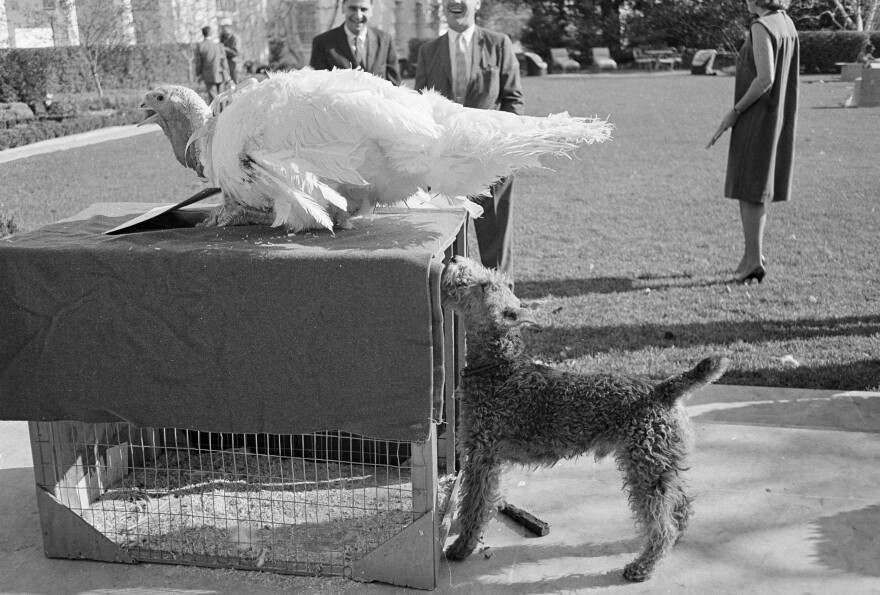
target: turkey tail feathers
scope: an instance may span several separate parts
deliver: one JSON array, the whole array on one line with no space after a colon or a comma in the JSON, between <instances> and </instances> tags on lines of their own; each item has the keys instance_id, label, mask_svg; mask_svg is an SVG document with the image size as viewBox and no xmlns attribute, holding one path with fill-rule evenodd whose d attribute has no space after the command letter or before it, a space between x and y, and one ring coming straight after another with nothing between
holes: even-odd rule
<instances>
[{"instance_id":1,"label":"turkey tail feathers","mask_svg":"<svg viewBox=\"0 0 880 595\"><path fill-rule=\"evenodd\" d=\"M257 151L249 154L254 172L254 180L273 189L275 218L273 226L284 226L292 232L313 228L317 225L332 231L333 221L327 209L331 204L344 211L347 207L347 200L330 187L320 182L313 174L298 169L296 164L289 162L285 163L274 156Z\"/></svg>"}]
</instances>

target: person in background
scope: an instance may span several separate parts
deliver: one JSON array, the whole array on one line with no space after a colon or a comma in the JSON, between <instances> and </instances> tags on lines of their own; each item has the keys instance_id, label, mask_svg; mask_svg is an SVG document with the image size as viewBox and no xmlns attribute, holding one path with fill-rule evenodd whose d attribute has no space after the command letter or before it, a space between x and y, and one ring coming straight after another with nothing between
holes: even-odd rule
<instances>
[{"instance_id":1,"label":"person in background","mask_svg":"<svg viewBox=\"0 0 880 595\"><path fill-rule=\"evenodd\" d=\"M506 35L481 28L475 25L475 15L480 6L480 0L444 0L444 11L449 27L449 32L421 46L419 50L414 88L418 90L433 89L450 99L469 108L500 110L522 115L524 107L520 76L520 67L510 38ZM481 217L473 219L482 265L505 272L513 281L513 244L512 201L513 177L508 177L493 185L489 196L471 198L485 209Z\"/></svg>"},{"instance_id":2,"label":"person in background","mask_svg":"<svg viewBox=\"0 0 880 595\"><path fill-rule=\"evenodd\" d=\"M395 47L391 35L380 29L368 25L373 9L373 0L345 0L343 5L345 17L342 25L318 35L313 39L310 66L317 70L330 70L334 68L360 68L369 73L389 81L395 85L399 85L401 81Z\"/></svg>"},{"instance_id":3,"label":"person in background","mask_svg":"<svg viewBox=\"0 0 880 595\"><path fill-rule=\"evenodd\" d=\"M862 64L867 67L873 62L879 61L873 56L874 46L870 43L866 43L865 45L856 58L856 62Z\"/></svg>"},{"instance_id":4,"label":"person in background","mask_svg":"<svg viewBox=\"0 0 880 595\"><path fill-rule=\"evenodd\" d=\"M717 55L717 50L711 49L704 49L696 52L692 58L691 67L691 74L698 75L705 75L714 76L718 74L713 69L714 62Z\"/></svg>"},{"instance_id":5,"label":"person in background","mask_svg":"<svg viewBox=\"0 0 880 595\"><path fill-rule=\"evenodd\" d=\"M195 57L195 68L197 76L205 84L210 104L219 93L223 91L223 87L229 79L229 68L224 49L221 45L211 39L211 26L202 27L203 40L196 46Z\"/></svg>"},{"instance_id":6,"label":"person in background","mask_svg":"<svg viewBox=\"0 0 880 595\"><path fill-rule=\"evenodd\" d=\"M229 66L230 77L234 84L238 82L241 71L240 67L242 62L241 51L241 43L239 37L235 35L232 29L232 24L230 20L224 19L221 23L221 27L220 42L224 48L227 61Z\"/></svg>"},{"instance_id":7,"label":"person in background","mask_svg":"<svg viewBox=\"0 0 880 595\"><path fill-rule=\"evenodd\" d=\"M766 222L766 204L773 202L782 202L790 200L798 106L799 64L799 39L794 24L785 12L790 0L747 0L748 10L757 17L752 21L746 41L741 49L737 62L733 108L727 113L707 146L711 147L728 127L731 133L724 197L738 200L744 236L744 253L734 273L740 283L761 282L766 275L766 260L763 253L763 238Z\"/></svg>"}]
</instances>

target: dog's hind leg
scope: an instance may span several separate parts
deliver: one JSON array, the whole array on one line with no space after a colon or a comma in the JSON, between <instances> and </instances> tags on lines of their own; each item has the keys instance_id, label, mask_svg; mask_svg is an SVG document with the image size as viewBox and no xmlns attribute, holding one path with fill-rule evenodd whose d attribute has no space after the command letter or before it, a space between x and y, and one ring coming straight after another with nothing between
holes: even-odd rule
<instances>
[{"instance_id":1,"label":"dog's hind leg","mask_svg":"<svg viewBox=\"0 0 880 595\"><path fill-rule=\"evenodd\" d=\"M679 502L673 512L673 518L678 530L678 534L676 538L676 544L680 538L681 538L689 523L693 513L692 498L682 491L679 498Z\"/></svg>"},{"instance_id":2,"label":"dog's hind leg","mask_svg":"<svg viewBox=\"0 0 880 595\"><path fill-rule=\"evenodd\" d=\"M646 538L646 544L636 559L624 568L623 576L628 580L640 582L648 579L657 563L675 544L690 515L689 500L684 494L678 470L658 463L657 459L646 453L631 453L634 457L629 460L628 464L622 465L629 490L629 503Z\"/></svg>"},{"instance_id":3,"label":"dog's hind leg","mask_svg":"<svg viewBox=\"0 0 880 595\"><path fill-rule=\"evenodd\" d=\"M446 551L446 558L452 560L462 560L472 553L478 542L482 530L492 514L499 484L500 461L490 454L472 452L468 456L464 464L461 488L462 492L459 510L460 532L456 540Z\"/></svg>"}]
</instances>

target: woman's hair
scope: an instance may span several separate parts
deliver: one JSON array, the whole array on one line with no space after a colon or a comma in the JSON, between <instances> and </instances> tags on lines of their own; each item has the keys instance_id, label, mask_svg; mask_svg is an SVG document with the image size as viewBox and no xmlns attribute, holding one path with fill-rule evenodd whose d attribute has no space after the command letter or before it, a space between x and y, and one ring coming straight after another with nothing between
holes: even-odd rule
<instances>
[{"instance_id":1,"label":"woman's hair","mask_svg":"<svg viewBox=\"0 0 880 595\"><path fill-rule=\"evenodd\" d=\"M787 10L790 4L790 0L754 0L756 6L767 9L774 10Z\"/></svg>"}]
</instances>

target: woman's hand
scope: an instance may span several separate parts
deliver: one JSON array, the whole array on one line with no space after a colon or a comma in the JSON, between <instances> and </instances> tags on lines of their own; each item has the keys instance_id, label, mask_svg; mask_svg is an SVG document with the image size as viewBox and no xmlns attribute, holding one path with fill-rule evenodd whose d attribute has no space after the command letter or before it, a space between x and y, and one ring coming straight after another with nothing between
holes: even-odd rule
<instances>
[{"instance_id":1,"label":"woman's hand","mask_svg":"<svg viewBox=\"0 0 880 595\"><path fill-rule=\"evenodd\" d=\"M719 127L705 148L708 149L714 145L716 141L720 138L727 129L733 127L739 118L740 114L733 109L731 109L723 118Z\"/></svg>"}]
</instances>

